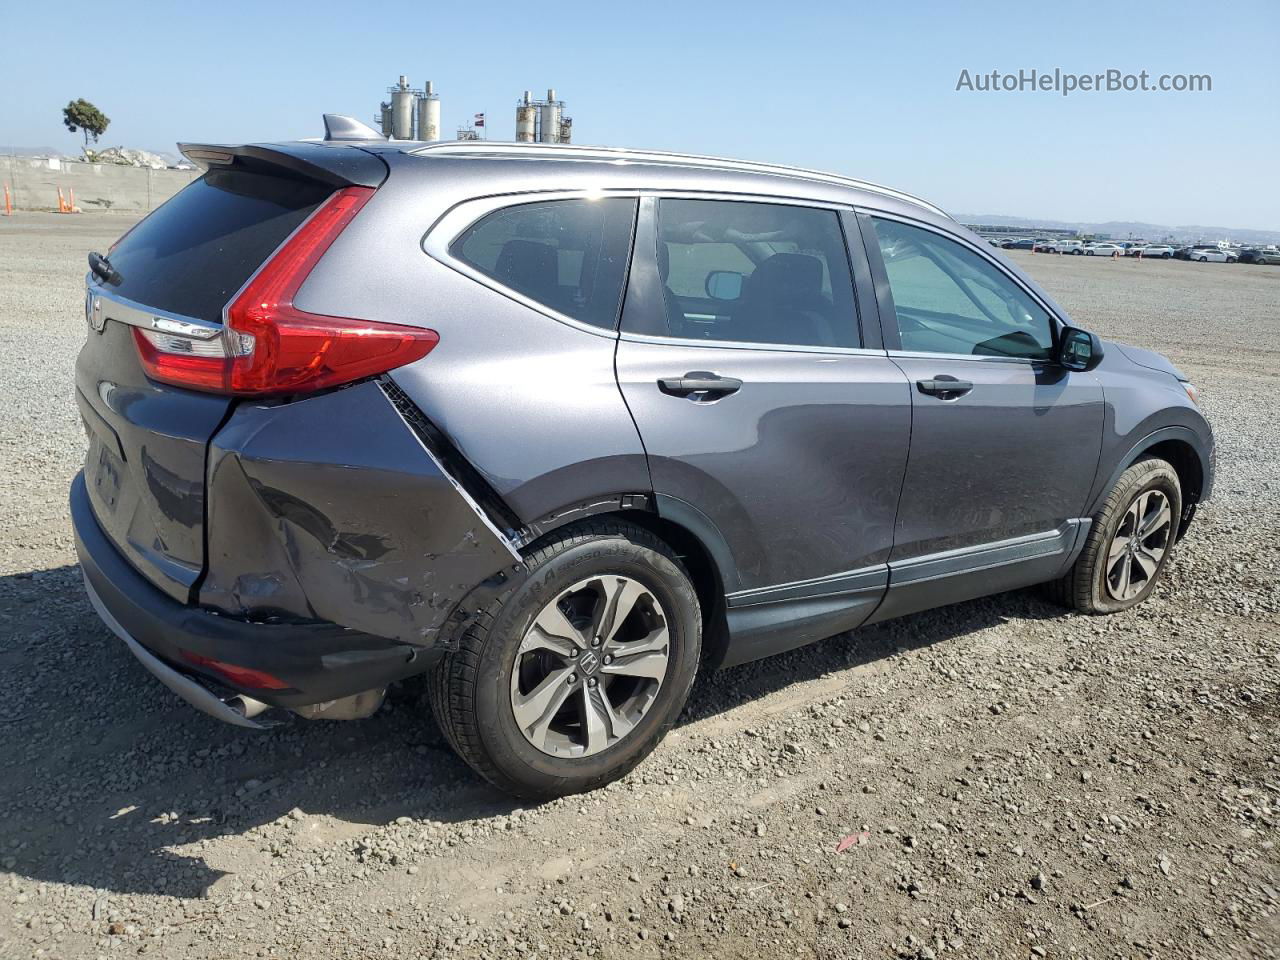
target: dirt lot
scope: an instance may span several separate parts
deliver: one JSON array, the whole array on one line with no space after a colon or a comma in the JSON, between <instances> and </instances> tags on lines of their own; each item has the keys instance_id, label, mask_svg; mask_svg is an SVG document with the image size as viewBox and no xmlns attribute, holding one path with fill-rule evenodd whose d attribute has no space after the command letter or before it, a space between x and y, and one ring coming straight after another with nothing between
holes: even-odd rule
<instances>
[{"instance_id":1,"label":"dirt lot","mask_svg":"<svg viewBox=\"0 0 1280 960\"><path fill-rule=\"evenodd\" d=\"M1063 613L1028 590L909 618L700 680L684 722L636 773L598 794L523 809L479 783L445 748L414 685L401 689L375 718L358 724L299 723L265 735L229 728L189 709L145 674L93 615L79 585L64 498L83 451L71 390L72 362L84 334L81 282L86 249L103 248L130 223L114 216L21 216L0 220L0 338L4 359L0 450L0 956L447 957L1275 957L1280 955L1280 474L1280 268L1015 255L1083 324L1106 336L1165 351L1197 380L1220 443L1219 483L1155 598L1133 613L1097 620Z\"/></svg>"}]
</instances>

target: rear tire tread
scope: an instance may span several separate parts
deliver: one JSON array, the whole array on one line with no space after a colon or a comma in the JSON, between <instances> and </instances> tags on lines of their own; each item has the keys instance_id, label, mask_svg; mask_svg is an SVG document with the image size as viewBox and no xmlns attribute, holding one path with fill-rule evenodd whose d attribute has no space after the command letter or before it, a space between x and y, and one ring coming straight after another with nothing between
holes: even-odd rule
<instances>
[{"instance_id":1,"label":"rear tire tread","mask_svg":"<svg viewBox=\"0 0 1280 960\"><path fill-rule=\"evenodd\" d=\"M503 607L524 581L520 579L494 598L474 619L462 633L457 650L446 654L432 671L429 692L433 714L446 740L456 753L477 773L499 789L528 799L546 799L560 794L553 792L534 792L525 784L511 778L492 762L481 738L475 707L476 680L483 651L489 640L493 625ZM651 532L629 523L613 520L586 520L554 532L535 549L525 555L525 563L530 575L570 547L602 538L622 538L663 555L688 577L688 572L670 547ZM642 750L628 761L595 778L575 786L575 792L590 791L626 775L647 756L649 750ZM658 729L654 742L659 742L672 726L680 710Z\"/></svg>"}]
</instances>

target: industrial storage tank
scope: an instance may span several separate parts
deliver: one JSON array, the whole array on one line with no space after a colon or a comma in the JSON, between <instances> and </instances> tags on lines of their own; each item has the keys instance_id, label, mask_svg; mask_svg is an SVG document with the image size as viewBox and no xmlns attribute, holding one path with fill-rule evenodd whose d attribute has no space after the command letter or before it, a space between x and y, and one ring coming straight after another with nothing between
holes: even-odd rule
<instances>
[{"instance_id":1,"label":"industrial storage tank","mask_svg":"<svg viewBox=\"0 0 1280 960\"><path fill-rule=\"evenodd\" d=\"M554 89L548 89L547 94L547 101L541 105L540 132L540 141L553 143L558 142L560 132L560 124L562 104L556 100Z\"/></svg>"},{"instance_id":2,"label":"industrial storage tank","mask_svg":"<svg viewBox=\"0 0 1280 960\"><path fill-rule=\"evenodd\" d=\"M380 103L380 125L383 136L387 137L391 136L392 130L391 105L388 101Z\"/></svg>"},{"instance_id":3,"label":"industrial storage tank","mask_svg":"<svg viewBox=\"0 0 1280 960\"><path fill-rule=\"evenodd\" d=\"M412 140L414 136L414 118L415 94L409 87L407 77L401 74L397 87L392 89L392 134L396 139L405 140Z\"/></svg>"},{"instance_id":4,"label":"industrial storage tank","mask_svg":"<svg viewBox=\"0 0 1280 960\"><path fill-rule=\"evenodd\" d=\"M522 102L518 103L516 113L515 141L520 142L534 142L537 119L537 109L531 102L530 91L525 90Z\"/></svg>"},{"instance_id":5,"label":"industrial storage tank","mask_svg":"<svg viewBox=\"0 0 1280 960\"><path fill-rule=\"evenodd\" d=\"M427 80L423 96L417 103L418 115L418 139L425 141L436 141L440 139L440 104L439 97L434 92L433 83Z\"/></svg>"},{"instance_id":6,"label":"industrial storage tank","mask_svg":"<svg viewBox=\"0 0 1280 960\"><path fill-rule=\"evenodd\" d=\"M571 143L572 135L572 119L566 116L562 116L560 121L559 134L559 142L565 144Z\"/></svg>"}]
</instances>

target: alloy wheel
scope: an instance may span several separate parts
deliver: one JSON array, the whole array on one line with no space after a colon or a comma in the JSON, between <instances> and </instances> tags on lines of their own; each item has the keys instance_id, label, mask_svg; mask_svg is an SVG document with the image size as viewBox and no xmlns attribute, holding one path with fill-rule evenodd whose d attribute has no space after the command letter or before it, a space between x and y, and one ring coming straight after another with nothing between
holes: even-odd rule
<instances>
[{"instance_id":1,"label":"alloy wheel","mask_svg":"<svg viewBox=\"0 0 1280 960\"><path fill-rule=\"evenodd\" d=\"M1173 517L1167 496L1162 491L1153 489L1141 493L1130 505L1126 511L1108 549L1104 579L1108 594L1116 601L1128 601L1142 593L1152 581L1170 544Z\"/></svg>"},{"instance_id":2,"label":"alloy wheel","mask_svg":"<svg viewBox=\"0 0 1280 960\"><path fill-rule=\"evenodd\" d=\"M510 701L517 727L535 748L555 757L582 757L596 754L623 739L648 713L667 674L671 650L667 618L655 595L637 580L615 573L580 580L550 601L537 613L521 642L511 676Z\"/></svg>"}]
</instances>

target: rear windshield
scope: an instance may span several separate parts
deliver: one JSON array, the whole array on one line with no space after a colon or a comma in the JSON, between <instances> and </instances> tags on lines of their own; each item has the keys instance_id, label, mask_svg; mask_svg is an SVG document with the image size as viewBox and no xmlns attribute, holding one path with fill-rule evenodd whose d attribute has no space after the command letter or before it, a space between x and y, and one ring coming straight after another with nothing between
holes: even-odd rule
<instances>
[{"instance_id":1,"label":"rear windshield","mask_svg":"<svg viewBox=\"0 0 1280 960\"><path fill-rule=\"evenodd\" d=\"M223 307L270 254L330 193L332 189L313 182L232 170L211 170L175 195L127 234L109 254L111 265L123 278L114 292L154 309L219 322Z\"/></svg>"}]
</instances>

